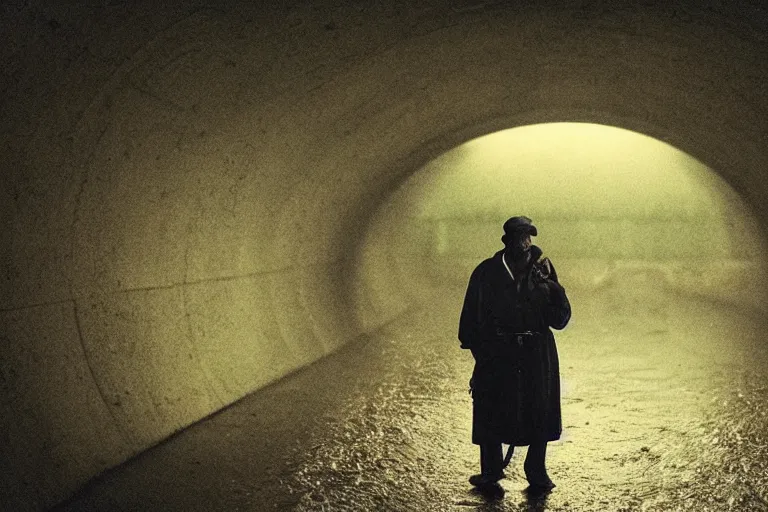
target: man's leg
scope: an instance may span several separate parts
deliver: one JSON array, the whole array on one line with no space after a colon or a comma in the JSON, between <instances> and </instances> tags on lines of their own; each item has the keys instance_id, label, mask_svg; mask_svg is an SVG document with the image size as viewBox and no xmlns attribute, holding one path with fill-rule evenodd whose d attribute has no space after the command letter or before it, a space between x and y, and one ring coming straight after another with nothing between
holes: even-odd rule
<instances>
[{"instance_id":1,"label":"man's leg","mask_svg":"<svg viewBox=\"0 0 768 512\"><path fill-rule=\"evenodd\" d=\"M545 487L549 488L554 487L554 485L547 474L545 462L546 457L547 441L533 443L529 446L524 465L524 469L528 482L533 487Z\"/></svg>"},{"instance_id":2,"label":"man's leg","mask_svg":"<svg viewBox=\"0 0 768 512\"><path fill-rule=\"evenodd\" d=\"M480 445L480 453L481 473L471 476L469 481L472 485L479 486L484 486L496 483L503 476L502 469L502 448L501 443L485 443Z\"/></svg>"},{"instance_id":3,"label":"man's leg","mask_svg":"<svg viewBox=\"0 0 768 512\"><path fill-rule=\"evenodd\" d=\"M501 443L488 443L480 445L481 471L482 474L486 475L499 476L502 472L502 463L503 459L502 452L502 447Z\"/></svg>"}]
</instances>

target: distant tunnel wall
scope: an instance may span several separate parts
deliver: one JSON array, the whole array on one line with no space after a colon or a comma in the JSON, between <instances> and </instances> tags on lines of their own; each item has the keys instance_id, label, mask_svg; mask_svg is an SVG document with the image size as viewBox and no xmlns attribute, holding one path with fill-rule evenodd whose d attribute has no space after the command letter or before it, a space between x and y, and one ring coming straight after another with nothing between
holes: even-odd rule
<instances>
[{"instance_id":1,"label":"distant tunnel wall","mask_svg":"<svg viewBox=\"0 0 768 512\"><path fill-rule=\"evenodd\" d=\"M0 500L8 510L43 509L67 497L88 479L254 390L330 352L410 307L385 260L369 268L376 286L365 289L355 277L370 215L400 181L435 155L473 137L512 126L551 121L586 121L625 127L665 140L715 168L751 204L763 226L768 225L766 165L768 161L767 15L758 3L729 4L724 12L708 7L626 2L522 6L503 2L362 2L342 8L335 2L295 2L286 7L232 2L206 8L202 2L190 1L163 8L153 3L101 3L91 7L55 2L4 3L1 8L0 204Z\"/></svg>"}]
</instances>

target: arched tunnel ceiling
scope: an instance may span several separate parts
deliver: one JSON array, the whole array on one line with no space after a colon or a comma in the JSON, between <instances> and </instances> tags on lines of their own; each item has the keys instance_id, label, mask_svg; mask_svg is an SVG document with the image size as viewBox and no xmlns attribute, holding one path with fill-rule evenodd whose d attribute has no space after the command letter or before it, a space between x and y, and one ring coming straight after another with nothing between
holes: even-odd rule
<instances>
[{"instance_id":1,"label":"arched tunnel ceiling","mask_svg":"<svg viewBox=\"0 0 768 512\"><path fill-rule=\"evenodd\" d=\"M86 480L251 391L318 358L399 311L368 311L364 326L348 320L360 294L349 267L370 213L406 176L438 154L476 136L512 126L553 121L596 122L635 130L668 142L715 168L752 206L764 226L768 220L765 206L768 120L766 14L759 3L654 2L534 3L525 6L500 2L369 2L217 3L214 7L192 1L163 6L148 2L87 5L40 2L2 5L2 172L0 176L0 297L2 369L2 497L21 508L43 508L64 498Z\"/></svg>"}]
</instances>

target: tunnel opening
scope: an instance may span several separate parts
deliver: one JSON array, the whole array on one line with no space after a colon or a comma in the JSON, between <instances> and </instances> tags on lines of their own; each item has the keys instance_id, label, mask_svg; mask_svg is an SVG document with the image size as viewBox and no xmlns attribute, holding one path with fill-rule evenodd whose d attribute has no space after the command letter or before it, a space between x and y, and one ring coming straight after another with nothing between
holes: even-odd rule
<instances>
[{"instance_id":1,"label":"tunnel opening","mask_svg":"<svg viewBox=\"0 0 768 512\"><path fill-rule=\"evenodd\" d=\"M357 276L365 303L357 308L362 326L367 324L366 314L379 318L431 304L438 297L450 297L452 310L457 316L467 279L475 265L501 248L501 224L511 215L531 216L541 232L533 240L554 260L575 304L573 328L588 318L598 323L608 306L617 311L668 318L667 302L672 296L687 304L710 304L736 312L754 325L760 325L768 306L766 291L765 239L760 225L749 204L715 170L685 152L654 137L616 126L583 122L550 122L514 127L474 138L439 155L408 176L374 215L358 255ZM766 352L754 332L741 338L739 350L761 355ZM732 350L731 336L713 345L713 350ZM602 303L594 303L594 296L602 296ZM696 316L689 307L684 315Z\"/></svg>"},{"instance_id":2,"label":"tunnel opening","mask_svg":"<svg viewBox=\"0 0 768 512\"><path fill-rule=\"evenodd\" d=\"M678 292L727 305L757 319L766 309L764 252L766 239L751 208L717 171L676 147L653 137L619 127L585 122L546 122L497 131L462 143L433 159L406 177L373 216L358 255L358 279L366 291L367 307L379 313L397 308L386 300L417 306L446 286L461 289L474 265L500 248L501 225L508 216L523 214L532 217L541 230L534 242L559 261L570 287L578 294L611 287L618 279L637 284L632 290L661 285Z\"/></svg>"}]
</instances>

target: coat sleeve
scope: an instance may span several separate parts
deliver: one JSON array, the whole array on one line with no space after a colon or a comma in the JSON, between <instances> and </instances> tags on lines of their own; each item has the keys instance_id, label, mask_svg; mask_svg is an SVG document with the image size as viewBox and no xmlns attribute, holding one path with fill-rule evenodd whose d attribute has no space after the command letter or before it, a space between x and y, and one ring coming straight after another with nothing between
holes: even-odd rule
<instances>
[{"instance_id":1,"label":"coat sleeve","mask_svg":"<svg viewBox=\"0 0 768 512\"><path fill-rule=\"evenodd\" d=\"M478 347L482 340L482 334L486 319L482 280L482 269L478 266L471 274L467 288L459 322L458 338L461 343L461 348L466 349L473 349Z\"/></svg>"},{"instance_id":2,"label":"coat sleeve","mask_svg":"<svg viewBox=\"0 0 768 512\"><path fill-rule=\"evenodd\" d=\"M547 323L550 327L559 330L564 328L568 323L571 317L571 307L564 288L560 284L554 266L550 263L551 272L547 282L549 290L549 300L544 312Z\"/></svg>"}]
</instances>

